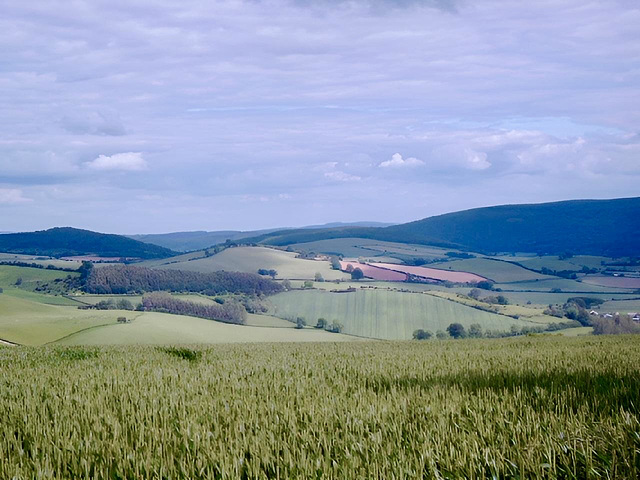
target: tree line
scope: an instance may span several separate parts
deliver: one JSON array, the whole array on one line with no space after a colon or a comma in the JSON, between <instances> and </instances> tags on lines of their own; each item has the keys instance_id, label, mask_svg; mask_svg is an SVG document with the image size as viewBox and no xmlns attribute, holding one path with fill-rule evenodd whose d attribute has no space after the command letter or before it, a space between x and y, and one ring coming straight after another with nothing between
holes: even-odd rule
<instances>
[{"instance_id":1,"label":"tree line","mask_svg":"<svg viewBox=\"0 0 640 480\"><path fill-rule=\"evenodd\" d=\"M262 277L256 274L224 271L205 273L176 270L165 270L129 265L111 265L97 268L92 268L87 272L83 287L86 292L97 294L120 294L141 293L157 291L190 292L196 292L208 295L216 295L226 293L235 293L251 295L270 295L283 291L283 287L273 280Z\"/></svg>"},{"instance_id":2,"label":"tree line","mask_svg":"<svg viewBox=\"0 0 640 480\"><path fill-rule=\"evenodd\" d=\"M236 301L230 300L225 301L224 304L214 303L208 304L198 303L177 298L165 292L152 292L144 295L142 301L142 307L144 311L152 311L182 315L192 316L234 324L246 324L247 313L243 306Z\"/></svg>"}]
</instances>

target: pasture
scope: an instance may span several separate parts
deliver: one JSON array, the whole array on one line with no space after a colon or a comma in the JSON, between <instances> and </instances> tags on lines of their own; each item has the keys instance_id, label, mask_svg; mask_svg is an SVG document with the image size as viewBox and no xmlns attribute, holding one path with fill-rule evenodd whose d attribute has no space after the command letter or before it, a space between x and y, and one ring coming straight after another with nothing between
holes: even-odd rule
<instances>
[{"instance_id":1,"label":"pasture","mask_svg":"<svg viewBox=\"0 0 640 480\"><path fill-rule=\"evenodd\" d=\"M380 281L403 282L407 280L407 274L391 270L387 268L383 268L372 265L351 261L340 261L342 270L349 272L349 267L355 270L356 268L360 269L365 277Z\"/></svg>"},{"instance_id":2,"label":"pasture","mask_svg":"<svg viewBox=\"0 0 640 480\"><path fill-rule=\"evenodd\" d=\"M358 340L348 336L312 329L295 329L290 322L288 327L268 316L261 318L257 315L251 316L247 325L235 325L194 317L152 312L124 312L134 320L128 324L118 324L115 320L116 315L112 314L112 321L102 326L81 331L56 342L63 345L128 345L145 344L149 345L184 344L246 343L265 342L320 342L327 341L334 342Z\"/></svg>"},{"instance_id":3,"label":"pasture","mask_svg":"<svg viewBox=\"0 0 640 480\"><path fill-rule=\"evenodd\" d=\"M296 253L265 247L235 247L226 249L213 256L187 261L158 265L159 268L173 269L202 272L209 272L221 270L251 273L256 273L260 269L273 269L278 272L276 279L314 279L316 273L320 273L326 280L344 279L349 278L348 274L332 269L329 261L310 260L298 258Z\"/></svg>"},{"instance_id":4,"label":"pasture","mask_svg":"<svg viewBox=\"0 0 640 480\"><path fill-rule=\"evenodd\" d=\"M494 340L301 344L223 345L177 349L146 347L48 347L42 348L0 347L0 377L3 400L0 404L0 478L66 478L98 480L120 478L301 478L359 479L364 478L638 478L640 473L639 440L640 338L626 337L547 337Z\"/></svg>"},{"instance_id":5,"label":"pasture","mask_svg":"<svg viewBox=\"0 0 640 480\"><path fill-rule=\"evenodd\" d=\"M503 261L486 258L475 258L471 259L456 260L440 264L434 264L432 267L456 271L471 272L491 280L497 283L506 283L549 279L553 277L528 270L517 265Z\"/></svg>"},{"instance_id":6,"label":"pasture","mask_svg":"<svg viewBox=\"0 0 640 480\"><path fill-rule=\"evenodd\" d=\"M476 283L487 279L474 273L459 271L450 271L439 269L420 266L410 266L379 263L372 263L373 266L381 268L389 269L426 278L457 283Z\"/></svg>"},{"instance_id":7,"label":"pasture","mask_svg":"<svg viewBox=\"0 0 640 480\"><path fill-rule=\"evenodd\" d=\"M273 315L293 321L298 317L303 317L309 325L315 325L320 317L331 323L336 322L344 326L343 332L352 335L371 338L394 340L402 340L411 339L414 331L418 329L430 330L434 333L439 330L445 330L449 324L457 322L467 327L477 322L484 329L507 331L513 326L534 326L539 324L522 319L516 319L479 310L445 299L423 293L409 293L387 290L361 289L350 293L332 293L320 290L299 290L281 293L269 298L274 307Z\"/></svg>"}]
</instances>

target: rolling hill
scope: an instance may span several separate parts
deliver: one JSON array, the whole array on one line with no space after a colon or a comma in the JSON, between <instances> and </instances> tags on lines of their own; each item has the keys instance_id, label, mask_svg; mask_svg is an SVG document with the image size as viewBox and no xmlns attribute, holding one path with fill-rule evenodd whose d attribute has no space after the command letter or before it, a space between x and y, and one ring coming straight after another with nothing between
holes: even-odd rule
<instances>
[{"instance_id":1,"label":"rolling hill","mask_svg":"<svg viewBox=\"0 0 640 480\"><path fill-rule=\"evenodd\" d=\"M143 242L153 244L181 252L185 252L204 249L223 242L227 240L238 241L247 238L263 235L290 229L281 227L270 229L250 231L237 231L233 230L211 231L197 231L177 232L158 234L146 234L128 235L128 237ZM378 222L362 222L346 223L337 222L320 225L314 225L303 227L302 230L335 228L348 226L355 227L384 227L392 225Z\"/></svg>"},{"instance_id":2,"label":"rolling hill","mask_svg":"<svg viewBox=\"0 0 640 480\"><path fill-rule=\"evenodd\" d=\"M425 244L485 253L506 252L528 252L544 254L558 254L566 252L585 255L602 255L614 257L639 255L640 246L640 197L608 200L578 200L538 204L508 205L473 209L431 217L409 223L382 228L363 228L345 227L315 230L290 230L269 233L245 240L280 246L297 243L339 238L355 237L405 243Z\"/></svg>"},{"instance_id":3,"label":"rolling hill","mask_svg":"<svg viewBox=\"0 0 640 480\"><path fill-rule=\"evenodd\" d=\"M98 233L96 232L68 227L57 227L51 229L33 232L5 234L0 235L0 252L6 252L22 254L54 256L53 257L89 255L103 257L123 257L149 259L170 257L177 253L166 248L142 242L118 235Z\"/></svg>"}]
</instances>

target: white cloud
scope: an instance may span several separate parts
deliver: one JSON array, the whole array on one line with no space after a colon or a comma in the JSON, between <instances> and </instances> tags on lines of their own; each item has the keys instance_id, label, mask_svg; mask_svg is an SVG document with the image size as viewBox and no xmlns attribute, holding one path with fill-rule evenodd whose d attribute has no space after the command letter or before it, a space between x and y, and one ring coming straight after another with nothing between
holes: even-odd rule
<instances>
[{"instance_id":1,"label":"white cloud","mask_svg":"<svg viewBox=\"0 0 640 480\"><path fill-rule=\"evenodd\" d=\"M478 152L470 149L466 149L465 152L467 156L467 161L466 165L468 169L475 170L484 170L491 167L491 163L487 161L487 154L483 152Z\"/></svg>"},{"instance_id":2,"label":"white cloud","mask_svg":"<svg viewBox=\"0 0 640 480\"><path fill-rule=\"evenodd\" d=\"M329 179L344 182L356 182L361 180L361 177L359 176L349 174L342 171L333 171L324 173L324 176Z\"/></svg>"},{"instance_id":3,"label":"white cloud","mask_svg":"<svg viewBox=\"0 0 640 480\"><path fill-rule=\"evenodd\" d=\"M411 157L404 159L400 153L395 153L390 160L384 161L378 165L382 168L393 167L413 167L421 165L425 165L423 161L413 157Z\"/></svg>"},{"instance_id":4,"label":"white cloud","mask_svg":"<svg viewBox=\"0 0 640 480\"><path fill-rule=\"evenodd\" d=\"M120 153L109 156L99 155L97 158L90 162L86 162L85 164L88 168L96 170L114 170L137 171L146 170L148 165L141 152L127 152L125 153Z\"/></svg>"},{"instance_id":5,"label":"white cloud","mask_svg":"<svg viewBox=\"0 0 640 480\"><path fill-rule=\"evenodd\" d=\"M22 190L18 189L14 189L0 188L0 204L16 204L28 202L32 201L32 200L23 196Z\"/></svg>"}]
</instances>

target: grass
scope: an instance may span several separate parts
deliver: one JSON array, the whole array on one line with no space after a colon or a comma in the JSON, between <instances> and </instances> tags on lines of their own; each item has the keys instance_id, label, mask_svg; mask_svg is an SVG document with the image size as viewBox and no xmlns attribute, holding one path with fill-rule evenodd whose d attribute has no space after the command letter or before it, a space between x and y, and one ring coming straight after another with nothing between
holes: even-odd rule
<instances>
[{"instance_id":1,"label":"grass","mask_svg":"<svg viewBox=\"0 0 640 480\"><path fill-rule=\"evenodd\" d=\"M458 322L467 327L477 322L485 329L508 331L511 326L535 325L535 323L521 319L515 319L479 310L445 299L426 294L412 293L384 290L362 289L351 293L331 293L319 290L298 290L282 293L269 298L274 306L274 315L286 319L294 320L299 316L304 317L308 325L315 325L318 318L324 318L330 323L336 321L344 326L344 333L365 337L390 340L411 339L414 331L418 329L430 330L434 333L438 330L445 330L450 323Z\"/></svg>"},{"instance_id":2,"label":"grass","mask_svg":"<svg viewBox=\"0 0 640 480\"><path fill-rule=\"evenodd\" d=\"M274 269L278 272L277 279L313 279L318 271L326 280L343 279L349 278L348 274L332 269L329 261L318 261L296 258L296 253L263 247L236 247L227 249L210 257L189 261L168 264L158 267L163 268L203 272L210 272L220 270L256 273L260 269Z\"/></svg>"},{"instance_id":3,"label":"grass","mask_svg":"<svg viewBox=\"0 0 640 480\"><path fill-rule=\"evenodd\" d=\"M3 389L0 404L0 478L71 478L82 479L155 478L227 479L244 478L447 478L585 478L637 478L640 474L638 392L640 388L640 339L636 337L581 338L543 337L483 341L376 342L355 344L227 345L168 351L150 347L87 348L63 358L63 348L0 348L0 380Z\"/></svg>"},{"instance_id":4,"label":"grass","mask_svg":"<svg viewBox=\"0 0 640 480\"><path fill-rule=\"evenodd\" d=\"M463 271L473 273L492 280L497 283L505 283L554 278L531 271L514 264L498 260L494 260L485 258L474 258L472 259L456 260L440 264L427 265L430 267L446 270Z\"/></svg>"},{"instance_id":5,"label":"grass","mask_svg":"<svg viewBox=\"0 0 640 480\"><path fill-rule=\"evenodd\" d=\"M117 317L123 315L122 311L109 311L79 310L75 307L49 305L0 293L0 338L13 342L26 345L40 345L58 340L66 336L85 329L116 322ZM131 311L123 313L129 315Z\"/></svg>"},{"instance_id":6,"label":"grass","mask_svg":"<svg viewBox=\"0 0 640 480\"><path fill-rule=\"evenodd\" d=\"M114 321L102 326L81 331L56 342L62 345L157 345L205 343L213 344L218 343L288 342L328 341L333 342L356 340L349 336L308 329L297 330L293 328L267 328L268 318L266 316L262 326L245 326L229 324L193 317L152 312L134 313L138 315L130 324L118 324ZM125 312L131 315L135 312ZM253 317L253 324L257 323Z\"/></svg>"},{"instance_id":7,"label":"grass","mask_svg":"<svg viewBox=\"0 0 640 480\"><path fill-rule=\"evenodd\" d=\"M376 258L374 261L387 262L384 259L386 254L390 259L420 257L430 259L435 259L446 258L446 254L447 250L436 247L432 247L421 245L413 245L390 242L360 238L339 238L292 244L291 246L294 250L299 251L333 254L340 254L345 257L352 258L364 257L365 258Z\"/></svg>"},{"instance_id":8,"label":"grass","mask_svg":"<svg viewBox=\"0 0 640 480\"><path fill-rule=\"evenodd\" d=\"M549 292L554 289L559 289L563 291L570 292L597 293L628 293L632 290L595 285L570 279L552 277L548 279L542 279L538 281L526 281L514 283L510 283L496 284L496 287L505 290L518 290L545 291Z\"/></svg>"}]
</instances>

